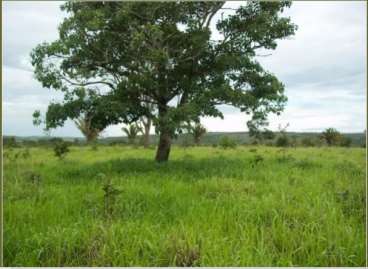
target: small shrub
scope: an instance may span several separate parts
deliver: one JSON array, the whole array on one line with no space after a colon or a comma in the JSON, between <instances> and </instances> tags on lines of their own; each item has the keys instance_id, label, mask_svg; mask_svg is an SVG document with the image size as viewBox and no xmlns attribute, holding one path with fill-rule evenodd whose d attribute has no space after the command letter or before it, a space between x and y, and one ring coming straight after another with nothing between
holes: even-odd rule
<instances>
[{"instance_id":1,"label":"small shrub","mask_svg":"<svg viewBox=\"0 0 368 269\"><path fill-rule=\"evenodd\" d=\"M104 196L104 213L106 218L109 219L113 216L114 211L117 197L122 191L116 188L113 185L109 179L106 184L103 186Z\"/></svg>"},{"instance_id":2,"label":"small shrub","mask_svg":"<svg viewBox=\"0 0 368 269\"><path fill-rule=\"evenodd\" d=\"M352 143L352 139L350 137L342 136L340 139L340 146L345 147L350 147Z\"/></svg>"},{"instance_id":3,"label":"small shrub","mask_svg":"<svg viewBox=\"0 0 368 269\"><path fill-rule=\"evenodd\" d=\"M218 144L216 143L212 143L212 147L215 148L217 148Z\"/></svg>"},{"instance_id":4,"label":"small shrub","mask_svg":"<svg viewBox=\"0 0 368 269\"><path fill-rule=\"evenodd\" d=\"M301 144L306 147L312 147L316 145L316 144L311 137L305 137L301 140Z\"/></svg>"},{"instance_id":5,"label":"small shrub","mask_svg":"<svg viewBox=\"0 0 368 269\"><path fill-rule=\"evenodd\" d=\"M257 165L262 162L263 162L264 158L260 155L255 155L253 160L252 161L252 167L256 166Z\"/></svg>"},{"instance_id":6,"label":"small shrub","mask_svg":"<svg viewBox=\"0 0 368 269\"><path fill-rule=\"evenodd\" d=\"M14 148L18 146L17 141L16 143L16 138L13 136L9 137L3 137L3 145L8 148Z\"/></svg>"},{"instance_id":7,"label":"small shrub","mask_svg":"<svg viewBox=\"0 0 368 269\"><path fill-rule=\"evenodd\" d=\"M200 241L193 246L190 245L187 239L179 239L175 237L171 239L171 244L169 247L168 252L176 266L183 267L189 267L198 266L201 264L199 263L201 252L201 243Z\"/></svg>"},{"instance_id":8,"label":"small shrub","mask_svg":"<svg viewBox=\"0 0 368 269\"><path fill-rule=\"evenodd\" d=\"M236 142L234 140L227 136L224 136L220 139L219 144L220 146L225 149L231 148L235 148L236 146Z\"/></svg>"},{"instance_id":9,"label":"small shrub","mask_svg":"<svg viewBox=\"0 0 368 269\"><path fill-rule=\"evenodd\" d=\"M295 166L301 169L310 169L316 166L318 164L316 164L311 161L307 159L303 159L301 160L295 161Z\"/></svg>"},{"instance_id":10,"label":"small shrub","mask_svg":"<svg viewBox=\"0 0 368 269\"><path fill-rule=\"evenodd\" d=\"M259 141L255 139L255 141L254 139L251 143L251 145L259 145Z\"/></svg>"},{"instance_id":11,"label":"small shrub","mask_svg":"<svg viewBox=\"0 0 368 269\"><path fill-rule=\"evenodd\" d=\"M275 143L277 147L286 147L290 146L290 139L285 135L281 135L283 136L279 136L276 140L276 143Z\"/></svg>"},{"instance_id":12,"label":"small shrub","mask_svg":"<svg viewBox=\"0 0 368 269\"><path fill-rule=\"evenodd\" d=\"M41 182L42 178L40 174L36 172L30 171L29 171L25 173L25 177L27 180L28 181L32 183L32 184L39 185Z\"/></svg>"},{"instance_id":13,"label":"small shrub","mask_svg":"<svg viewBox=\"0 0 368 269\"><path fill-rule=\"evenodd\" d=\"M64 159L64 158L69 151L69 146L67 142L63 141L59 142L57 142L54 147L54 151L56 158L57 156L60 160Z\"/></svg>"}]
</instances>

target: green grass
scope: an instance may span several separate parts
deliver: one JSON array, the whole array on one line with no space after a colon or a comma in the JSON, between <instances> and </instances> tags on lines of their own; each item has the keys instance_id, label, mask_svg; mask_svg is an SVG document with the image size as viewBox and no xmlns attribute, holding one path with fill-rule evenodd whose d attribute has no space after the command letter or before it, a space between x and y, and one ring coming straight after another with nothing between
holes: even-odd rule
<instances>
[{"instance_id":1,"label":"green grass","mask_svg":"<svg viewBox=\"0 0 368 269\"><path fill-rule=\"evenodd\" d=\"M6 157L4 165L4 262L6 266L209 266L365 266L365 239L365 151L360 148L302 148L282 150L269 147L242 147L227 150L206 147L190 148L173 148L170 161L164 165L153 162L155 151L151 149L106 146L94 151L87 147L73 148L63 161L58 160L51 149L32 148L30 158L13 161ZM110 179L114 187L122 191L111 206L114 212L107 216L105 212L103 185Z\"/></svg>"}]
</instances>

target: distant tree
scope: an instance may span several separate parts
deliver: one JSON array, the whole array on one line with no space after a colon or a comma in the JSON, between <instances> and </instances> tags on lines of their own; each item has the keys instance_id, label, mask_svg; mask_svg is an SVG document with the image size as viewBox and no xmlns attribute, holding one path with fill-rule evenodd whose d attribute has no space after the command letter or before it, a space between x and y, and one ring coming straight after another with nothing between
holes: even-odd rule
<instances>
[{"instance_id":1,"label":"distant tree","mask_svg":"<svg viewBox=\"0 0 368 269\"><path fill-rule=\"evenodd\" d=\"M363 133L364 135L363 140L361 144L362 147L365 148L366 148L366 144L367 138L366 130L365 129Z\"/></svg>"},{"instance_id":2,"label":"distant tree","mask_svg":"<svg viewBox=\"0 0 368 269\"><path fill-rule=\"evenodd\" d=\"M336 129L332 128L327 128L321 135L321 139L325 141L328 146L338 145L341 139L341 135Z\"/></svg>"},{"instance_id":3,"label":"distant tree","mask_svg":"<svg viewBox=\"0 0 368 269\"><path fill-rule=\"evenodd\" d=\"M285 135L281 135L283 136L279 136L276 140L275 145L278 147L286 147L290 146L290 139Z\"/></svg>"},{"instance_id":4,"label":"distant tree","mask_svg":"<svg viewBox=\"0 0 368 269\"><path fill-rule=\"evenodd\" d=\"M197 120L202 116L224 117L217 105L226 104L231 105L252 116L248 125L252 130L265 123L268 113L280 113L283 109L287 99L284 93L284 85L272 74L264 70L255 58L260 50L274 50L277 46L277 40L287 38L295 33L296 27L288 17L282 17L281 13L291 5L291 1L247 1L230 16L215 16L221 12L225 2L197 2L185 1L157 2L97 2L69 1L61 7L68 15L59 27L59 37L55 42L39 44L32 52L31 56L36 78L41 82L43 87L59 90L70 96L73 87L98 86L104 87L104 94L99 94L101 113L94 122L94 127L103 128L111 124L136 122L141 116L150 116L160 137L155 159L160 162L168 160L173 137L184 121ZM144 104L146 96L157 108L157 113L151 116ZM211 26L214 22L220 38L211 33ZM58 124L62 125L66 117L60 114Z\"/></svg>"},{"instance_id":5,"label":"distant tree","mask_svg":"<svg viewBox=\"0 0 368 269\"><path fill-rule=\"evenodd\" d=\"M9 137L3 137L3 142L4 146L6 146L12 148L17 146L17 144L15 136L11 136Z\"/></svg>"},{"instance_id":6,"label":"distant tree","mask_svg":"<svg viewBox=\"0 0 368 269\"><path fill-rule=\"evenodd\" d=\"M77 127L82 133L85 136L87 143L90 143L96 140L102 131L98 128L97 127L93 127L92 123L92 119L94 119L88 115L84 115L74 120L74 121Z\"/></svg>"},{"instance_id":7,"label":"distant tree","mask_svg":"<svg viewBox=\"0 0 368 269\"><path fill-rule=\"evenodd\" d=\"M268 140L273 140L276 136L271 130L265 129L262 133L262 135L263 139Z\"/></svg>"},{"instance_id":8,"label":"distant tree","mask_svg":"<svg viewBox=\"0 0 368 269\"><path fill-rule=\"evenodd\" d=\"M287 135L286 130L289 126L289 123L287 123L283 128L281 124L278 126L279 132L279 133L275 143L277 147L287 147L291 145L290 139Z\"/></svg>"},{"instance_id":9,"label":"distant tree","mask_svg":"<svg viewBox=\"0 0 368 269\"><path fill-rule=\"evenodd\" d=\"M199 122L193 122L195 123L190 122L186 124L186 127L185 127L188 133L191 134L194 140L195 145L199 146L200 141L207 131L205 127Z\"/></svg>"},{"instance_id":10,"label":"distant tree","mask_svg":"<svg viewBox=\"0 0 368 269\"><path fill-rule=\"evenodd\" d=\"M132 124L131 124L127 127L123 127L122 129L125 133L127 136L129 143L134 145L136 143L136 139L138 135L138 134L142 132L142 129L138 124L134 123Z\"/></svg>"},{"instance_id":11,"label":"distant tree","mask_svg":"<svg viewBox=\"0 0 368 269\"><path fill-rule=\"evenodd\" d=\"M68 118L73 120L77 127L86 138L87 143L94 142L106 126L101 123L102 114L105 115L105 110L109 109L102 106L108 104L93 90L79 87L64 96L63 102L59 103L52 103L48 106L45 117L43 118L39 110L34 111L33 116L33 124L36 126L43 124L45 125L44 131L49 131L54 128L61 127Z\"/></svg>"},{"instance_id":12,"label":"distant tree","mask_svg":"<svg viewBox=\"0 0 368 269\"><path fill-rule=\"evenodd\" d=\"M352 139L349 137L341 135L339 143L340 146L346 147L350 147L352 143Z\"/></svg>"}]
</instances>

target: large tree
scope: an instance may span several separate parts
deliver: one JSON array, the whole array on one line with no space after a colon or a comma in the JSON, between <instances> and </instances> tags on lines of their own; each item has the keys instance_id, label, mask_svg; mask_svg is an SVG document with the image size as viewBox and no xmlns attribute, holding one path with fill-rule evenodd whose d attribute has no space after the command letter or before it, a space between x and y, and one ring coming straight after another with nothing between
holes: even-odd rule
<instances>
[{"instance_id":1,"label":"large tree","mask_svg":"<svg viewBox=\"0 0 368 269\"><path fill-rule=\"evenodd\" d=\"M62 9L70 14L59 27L59 39L53 42L41 44L34 49L31 55L36 77L46 87L68 92L71 87L103 85L106 91L100 96L105 102L107 111L94 124L107 126L121 122L129 123L143 116L151 119L160 138L156 155L156 161L168 161L172 138L180 128L182 122L197 120L202 116L223 117L217 105L224 104L232 105L253 116L248 125L252 130L266 123L267 114L281 112L286 102L283 84L272 74L264 70L255 59L258 50L276 49L276 41L294 34L296 27L289 18L281 16L282 11L291 5L291 2L270 2L248 1L227 16L215 16L225 11L224 2L72 2L63 5ZM158 109L153 113L146 108L147 100ZM215 39L213 24L221 37ZM60 125L65 117L61 117Z\"/></svg>"}]
</instances>

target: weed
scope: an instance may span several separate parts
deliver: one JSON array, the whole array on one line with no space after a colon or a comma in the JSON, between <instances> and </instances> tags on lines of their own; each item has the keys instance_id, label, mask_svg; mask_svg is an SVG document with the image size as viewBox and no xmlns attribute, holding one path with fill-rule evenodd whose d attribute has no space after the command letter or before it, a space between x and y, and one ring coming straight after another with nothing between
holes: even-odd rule
<instances>
[{"instance_id":1,"label":"weed","mask_svg":"<svg viewBox=\"0 0 368 269\"><path fill-rule=\"evenodd\" d=\"M107 219L111 219L113 215L115 207L117 197L122 191L118 189L112 184L111 180L109 180L104 184L103 188L104 194L104 214Z\"/></svg>"},{"instance_id":2,"label":"weed","mask_svg":"<svg viewBox=\"0 0 368 269\"><path fill-rule=\"evenodd\" d=\"M40 185L40 184L42 180L42 178L40 174L36 172L31 171L27 171L26 173L25 171L25 177L27 180L29 182L36 185Z\"/></svg>"},{"instance_id":3,"label":"weed","mask_svg":"<svg viewBox=\"0 0 368 269\"><path fill-rule=\"evenodd\" d=\"M313 168L318 165L313 162L307 159L302 159L300 160L294 161L294 165L299 168L302 169L309 169Z\"/></svg>"},{"instance_id":4,"label":"weed","mask_svg":"<svg viewBox=\"0 0 368 269\"><path fill-rule=\"evenodd\" d=\"M264 161L264 160L263 156L256 154L258 155L255 155L253 160L252 161L252 167L254 167L258 165L260 163Z\"/></svg>"},{"instance_id":5,"label":"weed","mask_svg":"<svg viewBox=\"0 0 368 269\"><path fill-rule=\"evenodd\" d=\"M61 142L57 142L54 147L54 152L55 156L59 158L60 160L64 159L64 158L66 155L70 150L69 149L68 143L64 141L59 141Z\"/></svg>"},{"instance_id":6,"label":"weed","mask_svg":"<svg viewBox=\"0 0 368 269\"><path fill-rule=\"evenodd\" d=\"M171 257L172 261L175 265L176 266L183 267L187 267L200 266L201 246L201 241L198 241L195 245L191 245L188 241L188 239L184 238L172 237L170 241L170 245L168 249L168 252Z\"/></svg>"}]
</instances>

